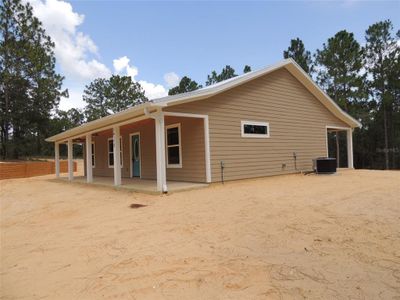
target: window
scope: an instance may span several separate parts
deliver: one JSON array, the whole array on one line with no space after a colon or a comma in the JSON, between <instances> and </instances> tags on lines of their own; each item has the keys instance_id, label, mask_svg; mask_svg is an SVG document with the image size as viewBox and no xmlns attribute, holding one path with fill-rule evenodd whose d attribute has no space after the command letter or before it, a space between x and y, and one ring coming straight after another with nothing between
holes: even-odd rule
<instances>
[{"instance_id":1,"label":"window","mask_svg":"<svg viewBox=\"0 0 400 300\"><path fill-rule=\"evenodd\" d=\"M270 134L269 129L269 123L263 122L243 121L241 121L241 135L242 137L263 138L269 138Z\"/></svg>"},{"instance_id":2,"label":"window","mask_svg":"<svg viewBox=\"0 0 400 300\"><path fill-rule=\"evenodd\" d=\"M180 124L176 124L172 125L166 126L166 134L167 156L167 167L170 168L182 168L181 146L181 142L180 138L181 134L180 128Z\"/></svg>"},{"instance_id":3,"label":"window","mask_svg":"<svg viewBox=\"0 0 400 300\"><path fill-rule=\"evenodd\" d=\"M92 164L92 168L95 168L95 145L93 141L91 144L91 156Z\"/></svg>"},{"instance_id":4,"label":"window","mask_svg":"<svg viewBox=\"0 0 400 300\"><path fill-rule=\"evenodd\" d=\"M114 153L113 142L113 138L109 138L108 141L108 164L110 168L113 168L114 164ZM120 162L121 168L123 165L123 155L122 141L122 137L120 137Z\"/></svg>"}]
</instances>

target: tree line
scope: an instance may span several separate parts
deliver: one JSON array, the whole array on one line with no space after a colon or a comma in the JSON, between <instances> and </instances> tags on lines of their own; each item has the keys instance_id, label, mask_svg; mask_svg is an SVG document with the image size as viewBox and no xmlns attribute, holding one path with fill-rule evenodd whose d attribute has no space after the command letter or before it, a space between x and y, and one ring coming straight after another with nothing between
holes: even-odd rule
<instances>
[{"instance_id":1,"label":"tree line","mask_svg":"<svg viewBox=\"0 0 400 300\"><path fill-rule=\"evenodd\" d=\"M354 163L356 168L391 169L400 169L400 31L394 34L393 25L389 19L371 25L367 28L362 46L355 38L353 33L343 30L328 39L313 55L305 49L304 43L298 38L291 40L290 45L287 50L283 52L285 58L291 57L309 74L342 109L361 122L362 128L354 130ZM347 158L344 146L338 157L341 162ZM345 135L340 135L335 139L345 145ZM333 147L333 152L338 151Z\"/></svg>"},{"instance_id":2,"label":"tree line","mask_svg":"<svg viewBox=\"0 0 400 300\"><path fill-rule=\"evenodd\" d=\"M100 118L148 101L141 85L128 76L113 75L109 78L98 78L86 86L83 95L83 100L86 104L84 109L73 108L67 111L58 110L60 98L68 96L68 91L62 88L63 77L55 71L54 44L46 33L38 19L33 15L32 8L29 3L24 4L19 0L3 0L0 6L0 113L1 139L0 154L3 159L10 159L33 156L52 155L52 145L44 141L45 137L53 135L92 120ZM293 58L341 108L360 121L364 126L360 129L356 129L354 135L354 163L356 168L396 169L400 168L400 32L395 33L390 19L370 25L365 32L365 40L360 42L356 40L353 33L342 30L331 37L313 54L305 48L303 41L299 38L292 39L287 49L283 51L283 58ZM238 76L234 68L227 64L220 72L213 70L206 78L204 85L208 86ZM172 95L198 90L204 86L184 75L177 86L170 89L167 94ZM341 151L339 155L340 161L345 161L345 152ZM251 72L251 67L247 65L243 68L243 73ZM345 137L339 135L337 140L344 145Z\"/></svg>"}]
</instances>

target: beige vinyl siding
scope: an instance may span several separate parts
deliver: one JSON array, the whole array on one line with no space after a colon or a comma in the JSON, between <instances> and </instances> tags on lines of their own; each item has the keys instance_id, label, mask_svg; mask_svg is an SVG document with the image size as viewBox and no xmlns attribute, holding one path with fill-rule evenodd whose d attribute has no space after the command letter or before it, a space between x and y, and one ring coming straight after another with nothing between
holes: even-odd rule
<instances>
[{"instance_id":1,"label":"beige vinyl siding","mask_svg":"<svg viewBox=\"0 0 400 300\"><path fill-rule=\"evenodd\" d=\"M112 168L108 168L108 164L107 139L113 135L109 129L107 132L101 133L92 136L92 140L95 144L95 168L93 168L93 176L112 176L113 174L113 170Z\"/></svg>"},{"instance_id":2,"label":"beige vinyl siding","mask_svg":"<svg viewBox=\"0 0 400 300\"><path fill-rule=\"evenodd\" d=\"M312 166L312 159L321 156L326 156L326 125L348 127L345 123L339 120L294 77L284 68L259 78L208 99L182 104L163 109L167 111L203 114L209 115L211 165L212 181L219 181L221 177L220 162L224 161L225 166L224 175L226 180L231 180L256 177L282 174L295 172L294 165L293 152L297 152L297 170L310 170ZM247 138L241 137L241 120L264 122L269 122L270 138Z\"/></svg>"},{"instance_id":3,"label":"beige vinyl siding","mask_svg":"<svg viewBox=\"0 0 400 300\"><path fill-rule=\"evenodd\" d=\"M147 123L138 130L136 128L124 130L124 134L128 137L126 139L128 144L130 144L129 134L139 131L140 133L140 147L141 169L141 178L146 179L156 179L156 158L155 135L155 125L154 120L146 120ZM124 155L124 159L130 167L130 153L127 153L127 155Z\"/></svg>"},{"instance_id":4,"label":"beige vinyl siding","mask_svg":"<svg viewBox=\"0 0 400 300\"><path fill-rule=\"evenodd\" d=\"M181 123L181 136L182 168L171 169L167 168L167 180L171 180L195 182L205 182L205 161L204 140L203 119L199 119L175 117L165 117L165 125ZM140 132L141 168L141 179L156 179L156 159L155 136L155 125L153 119L148 119L140 122L122 126L120 131L122 136L123 158L123 166L121 169L122 177L127 178L131 177L130 162L130 134ZM108 139L112 137L112 131L109 130L92 137L95 144L95 168L93 168L93 176L114 176L113 169L108 167Z\"/></svg>"},{"instance_id":5,"label":"beige vinyl siding","mask_svg":"<svg viewBox=\"0 0 400 300\"><path fill-rule=\"evenodd\" d=\"M130 162L130 134L138 132L140 133L141 168L141 178L146 179L152 179L156 178L156 165L155 142L155 133L154 120L147 120L136 123L122 126L120 131L122 139L123 155L123 166L121 169L121 176L127 178L131 177ZM95 142L95 168L93 168L93 176L113 176L114 172L113 168L108 167L108 139L112 137L112 132L110 129L109 131L101 133L97 136L93 136L92 138Z\"/></svg>"},{"instance_id":6,"label":"beige vinyl siding","mask_svg":"<svg viewBox=\"0 0 400 300\"><path fill-rule=\"evenodd\" d=\"M204 119L180 117L165 117L165 124L167 125L181 123L181 138L182 164L182 168L167 168L167 179L170 180L184 181L199 182L206 182L205 171L204 129L203 120Z\"/></svg>"}]
</instances>

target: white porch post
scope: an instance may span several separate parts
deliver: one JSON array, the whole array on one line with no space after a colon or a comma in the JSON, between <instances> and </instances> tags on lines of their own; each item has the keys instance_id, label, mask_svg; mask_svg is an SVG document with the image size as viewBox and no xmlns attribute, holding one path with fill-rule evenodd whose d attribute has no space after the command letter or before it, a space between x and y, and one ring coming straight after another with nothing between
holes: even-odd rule
<instances>
[{"instance_id":1,"label":"white porch post","mask_svg":"<svg viewBox=\"0 0 400 300\"><path fill-rule=\"evenodd\" d=\"M55 152L55 172L56 178L59 178L60 176L60 167L59 150L59 143L57 142L56 141L54 146Z\"/></svg>"},{"instance_id":2,"label":"white porch post","mask_svg":"<svg viewBox=\"0 0 400 300\"><path fill-rule=\"evenodd\" d=\"M93 178L92 159L92 136L91 134L87 134L86 137L86 177L87 183L91 183L93 182Z\"/></svg>"},{"instance_id":3,"label":"white porch post","mask_svg":"<svg viewBox=\"0 0 400 300\"><path fill-rule=\"evenodd\" d=\"M351 128L350 127L347 131L347 148L348 164L348 168L354 169L353 158L353 148L352 133L353 129Z\"/></svg>"},{"instance_id":4,"label":"white porch post","mask_svg":"<svg viewBox=\"0 0 400 300\"><path fill-rule=\"evenodd\" d=\"M113 154L114 160L114 185L117 186L121 185L121 163L120 158L121 160L120 153L120 127L116 125L113 129L113 150L114 156Z\"/></svg>"},{"instance_id":5,"label":"white porch post","mask_svg":"<svg viewBox=\"0 0 400 300\"><path fill-rule=\"evenodd\" d=\"M68 180L72 181L73 179L73 143L72 139L69 139L67 144L68 150Z\"/></svg>"},{"instance_id":6,"label":"white porch post","mask_svg":"<svg viewBox=\"0 0 400 300\"><path fill-rule=\"evenodd\" d=\"M168 191L166 179L166 174L165 151L165 125L164 116L161 112L153 119L155 120L156 148L156 152L157 174L157 191L164 192Z\"/></svg>"},{"instance_id":7,"label":"white porch post","mask_svg":"<svg viewBox=\"0 0 400 300\"><path fill-rule=\"evenodd\" d=\"M208 116L205 116L203 120L204 122L204 133L205 153L205 160L206 178L206 182L209 183L211 182L211 175L210 156L210 152L209 133L209 123Z\"/></svg>"},{"instance_id":8,"label":"white porch post","mask_svg":"<svg viewBox=\"0 0 400 300\"><path fill-rule=\"evenodd\" d=\"M161 113L160 120L160 135L161 161L160 161L162 177L162 191L164 192L168 192L167 182L166 178L166 161L165 142L165 121L163 113Z\"/></svg>"}]
</instances>

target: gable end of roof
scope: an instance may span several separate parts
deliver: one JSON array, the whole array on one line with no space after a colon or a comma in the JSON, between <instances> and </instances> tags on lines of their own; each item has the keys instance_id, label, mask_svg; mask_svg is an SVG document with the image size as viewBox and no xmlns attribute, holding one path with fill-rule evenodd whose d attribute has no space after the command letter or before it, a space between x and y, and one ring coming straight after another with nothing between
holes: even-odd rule
<instances>
[{"instance_id":1,"label":"gable end of roof","mask_svg":"<svg viewBox=\"0 0 400 300\"><path fill-rule=\"evenodd\" d=\"M172 106L188 102L202 100L218 94L280 69L285 68L306 88L332 113L339 119L353 128L362 126L360 122L356 120L340 108L311 78L293 59L289 58L281 61L271 66L244 74L201 89L190 92L156 99L138 106L133 107L112 115L92 121L45 139L50 142L56 142L61 140L65 140L74 136L102 128L128 119L144 113L144 109L152 107L155 108L161 108L167 106Z\"/></svg>"}]
</instances>

